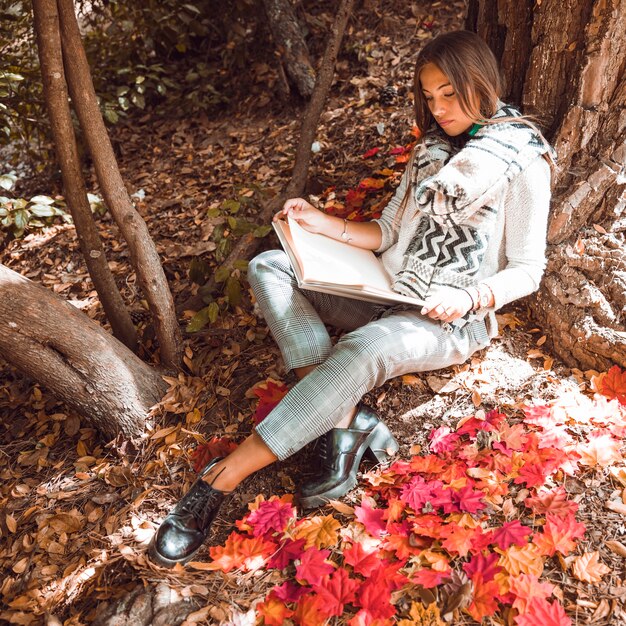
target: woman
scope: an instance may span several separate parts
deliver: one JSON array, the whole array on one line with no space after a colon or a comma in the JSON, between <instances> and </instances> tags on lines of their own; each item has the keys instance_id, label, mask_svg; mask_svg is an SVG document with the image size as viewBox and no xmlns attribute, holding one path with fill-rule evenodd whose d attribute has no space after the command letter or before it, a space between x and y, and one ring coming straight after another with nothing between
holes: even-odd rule
<instances>
[{"instance_id":1,"label":"woman","mask_svg":"<svg viewBox=\"0 0 626 626\"><path fill-rule=\"evenodd\" d=\"M168 566L188 561L204 542L223 498L251 473L292 454L319 436L320 476L300 489L300 504L309 509L343 495L355 485L359 463L365 453L385 462L399 447L377 414L358 403L366 392L390 378L410 372L433 370L464 362L474 352L485 347L497 332L494 310L537 289L545 266L545 245L552 151L536 128L516 110L499 102L501 83L496 60L486 44L474 33L460 30L436 37L418 55L413 86L417 127L426 130L423 140L415 149L396 194L377 221L357 223L324 214L300 198L288 200L274 220L290 216L307 229L381 253L382 263L393 278L395 291L424 299L424 307L389 307L299 289L286 256L281 250L262 253L250 263L249 278L254 294L284 358L286 368L295 372L300 381L242 444L226 458L213 460L159 528L149 552L155 562ZM333 347L325 323L348 330Z\"/></svg>"}]
</instances>

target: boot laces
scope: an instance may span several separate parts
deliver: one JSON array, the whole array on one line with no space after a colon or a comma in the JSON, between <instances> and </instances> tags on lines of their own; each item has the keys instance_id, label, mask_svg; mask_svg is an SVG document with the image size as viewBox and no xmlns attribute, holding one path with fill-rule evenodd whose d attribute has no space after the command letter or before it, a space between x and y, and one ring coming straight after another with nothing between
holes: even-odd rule
<instances>
[{"instance_id":1,"label":"boot laces","mask_svg":"<svg viewBox=\"0 0 626 626\"><path fill-rule=\"evenodd\" d=\"M223 496L222 493L206 484L206 488L194 490L190 492L185 500L181 505L181 512L187 513L193 516L203 528L215 514L215 507L219 505Z\"/></svg>"}]
</instances>

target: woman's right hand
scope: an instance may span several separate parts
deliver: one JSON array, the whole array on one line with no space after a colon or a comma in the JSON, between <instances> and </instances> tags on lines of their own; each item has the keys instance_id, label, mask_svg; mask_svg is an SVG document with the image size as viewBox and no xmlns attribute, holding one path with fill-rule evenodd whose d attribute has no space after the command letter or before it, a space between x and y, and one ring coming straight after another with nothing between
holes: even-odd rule
<instances>
[{"instance_id":1,"label":"woman's right hand","mask_svg":"<svg viewBox=\"0 0 626 626\"><path fill-rule=\"evenodd\" d=\"M329 224L329 216L313 206L305 200L301 198L293 198L286 201L282 209L274 215L273 221L290 217L306 230L315 233L324 233Z\"/></svg>"}]
</instances>

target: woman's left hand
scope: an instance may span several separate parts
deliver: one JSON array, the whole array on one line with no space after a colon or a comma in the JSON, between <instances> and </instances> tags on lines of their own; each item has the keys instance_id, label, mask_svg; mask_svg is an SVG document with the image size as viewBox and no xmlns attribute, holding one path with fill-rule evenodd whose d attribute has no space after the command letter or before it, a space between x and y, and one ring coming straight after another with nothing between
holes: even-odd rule
<instances>
[{"instance_id":1,"label":"woman's left hand","mask_svg":"<svg viewBox=\"0 0 626 626\"><path fill-rule=\"evenodd\" d=\"M446 287L439 290L434 294L426 298L425 304L421 310L421 313L432 319L439 320L445 322L451 322L460 318L470 311L473 305L472 299L468 293L461 289Z\"/></svg>"}]
</instances>

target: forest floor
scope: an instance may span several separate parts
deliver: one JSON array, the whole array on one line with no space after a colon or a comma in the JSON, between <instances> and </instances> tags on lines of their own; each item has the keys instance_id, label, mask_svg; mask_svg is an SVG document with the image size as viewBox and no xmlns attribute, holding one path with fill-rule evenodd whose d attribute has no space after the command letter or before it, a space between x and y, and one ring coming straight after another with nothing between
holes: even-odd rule
<instances>
[{"instance_id":1,"label":"forest floor","mask_svg":"<svg viewBox=\"0 0 626 626\"><path fill-rule=\"evenodd\" d=\"M292 570L252 565L241 552L229 572L210 571L211 556L223 565L223 553L203 548L190 567L166 571L151 564L144 552L159 522L194 479L194 452L214 438L238 441L251 432L259 395L267 403L267 380L292 384L263 320L257 316L244 275L234 274L242 299L228 308L223 297L218 321L185 336L186 371L169 380L170 390L156 411L153 428L143 442L106 442L63 403L4 363L0 369L0 412L1 544L0 622L16 624L106 624L106 607L125 597L158 588L196 610L185 623L346 623L367 606L363 595L344 596L345 611L328 616L311 609L307 618L297 600L263 600L269 590L295 575ZM569 511L579 510L567 531L558 530L556 506L523 504L541 485L511 478L502 491L486 488L490 521L479 506L473 514L485 527L498 528L518 519L545 542L552 512L554 546L507 571L519 581L532 573L554 586L532 588L525 602L514 604L516 588L499 595L490 624L625 624L626 505L622 502L626 471L617 442L624 433L624 410L614 398L610 403L594 392L620 398L614 379L566 368L549 354L549 339L531 321L524 301L499 313L500 333L491 345L462 366L395 379L366 395L365 402L377 410L401 444L399 458L408 460L429 452L452 453L450 434L473 416L488 425L492 409L502 412L525 444L553 434L529 407L543 407L562 437L535 449L537 463L552 463L542 451L566 447L571 456L545 471L546 490ZM284 187L290 175L302 107L279 101L273 94L279 79L275 67L251 63L249 96L212 116L164 120L156 111L111 129L124 179L157 245L176 303L180 306L199 291L198 276L208 277L243 221L253 222L261 204ZM364 219L376 213L392 194L413 141L409 91L416 44L440 31L461 27L462 3L435 3L425 12L404 4L368 13L365 2L352 23L337 68L337 79L318 130L319 150L313 155L307 192L329 211ZM72 225L59 225L12 242L0 252L0 262L53 290L102 324L103 313L81 257ZM407 624L473 623L491 610L488 601L478 602L479 582L464 577L451 592L426 582L392 591L397 614ZM222 546L256 498L295 493L298 482L310 475L311 450L305 451L248 479L220 511L209 544ZM298 519L326 523L335 515L334 542L316 537L310 545L333 548L336 563L341 560L337 532L347 546L359 523L375 535L375 524L364 514L373 503L392 506L378 471L365 466L360 485L340 502ZM113 272L131 309L138 315L144 358L158 358L126 247L107 212L98 221ZM448 543L445 563L430 549L428 565L443 574L467 557L467 551ZM543 603L532 621L517 621L535 597L552 597L555 604ZM508 456L526 455L528 450L509 441L499 426ZM32 193L60 193L38 180L24 184ZM413 567L420 551L408 539L403 545ZM477 525L462 514L453 519L466 530ZM259 249L277 247L273 234L261 240ZM435 428L446 443L436 447L428 437ZM391 623L382 615L352 624ZM198 309L181 313L184 325L194 318ZM584 523L587 532L582 537L575 523ZM89 185L98 192L93 173ZM563 605L567 618L554 607Z\"/></svg>"}]
</instances>

